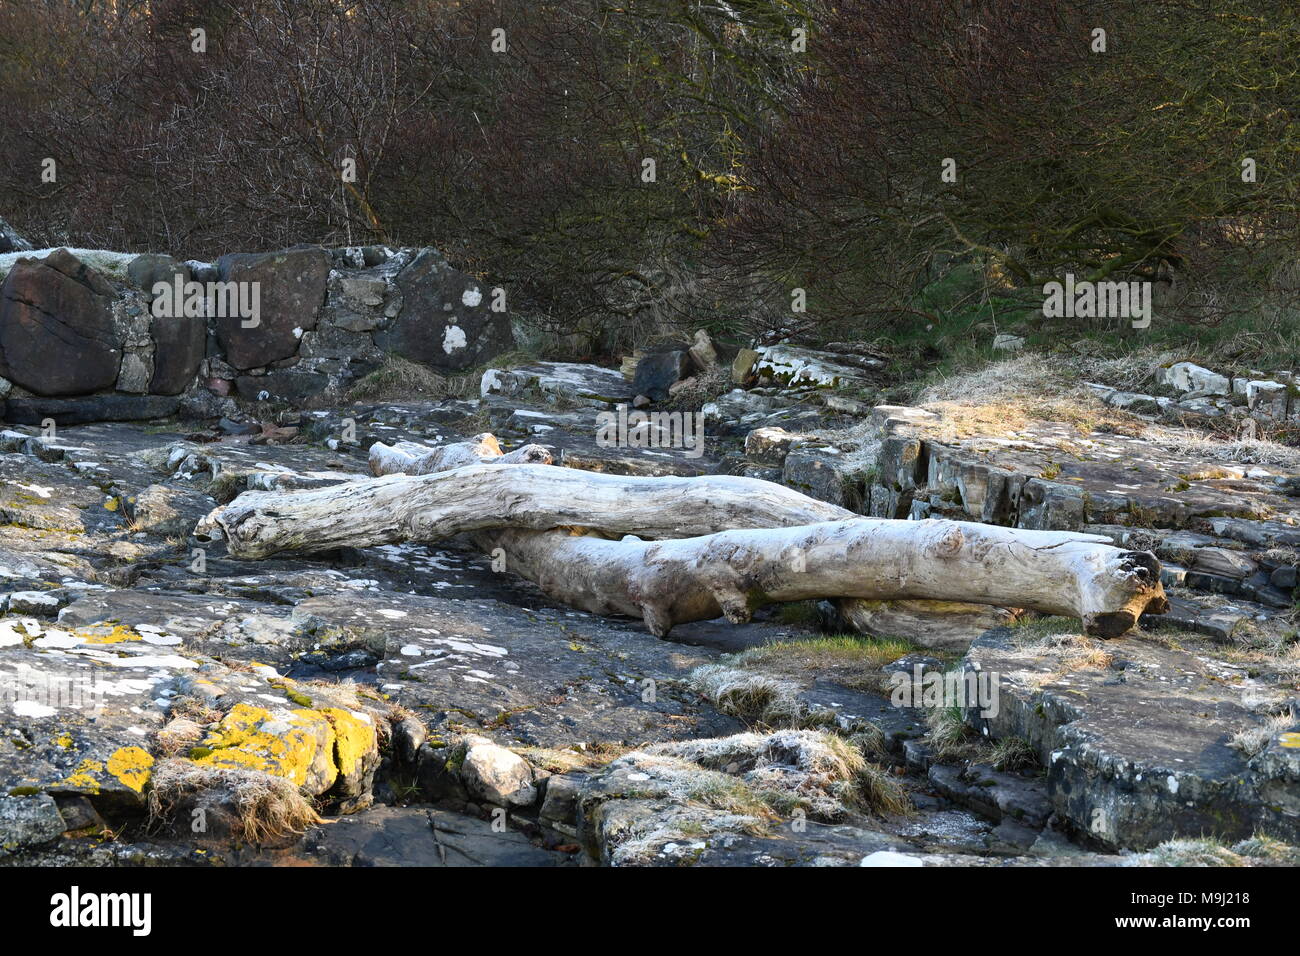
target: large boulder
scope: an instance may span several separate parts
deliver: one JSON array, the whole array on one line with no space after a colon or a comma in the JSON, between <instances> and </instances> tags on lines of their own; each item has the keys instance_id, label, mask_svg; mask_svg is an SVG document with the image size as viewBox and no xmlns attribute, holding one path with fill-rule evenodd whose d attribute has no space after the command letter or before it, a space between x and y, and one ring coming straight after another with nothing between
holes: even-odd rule
<instances>
[{"instance_id":1,"label":"large boulder","mask_svg":"<svg viewBox=\"0 0 1300 956\"><path fill-rule=\"evenodd\" d=\"M37 395L54 396L86 394L112 387L117 380L123 344L109 309L114 291L104 277L63 248L40 260L19 259L0 288L0 375Z\"/></svg>"},{"instance_id":2,"label":"large boulder","mask_svg":"<svg viewBox=\"0 0 1300 956\"><path fill-rule=\"evenodd\" d=\"M331 264L330 255L320 248L303 248L264 254L232 254L221 257L217 264L221 282L259 282L260 312L256 327L246 328L240 316L215 317L214 323L217 337L228 363L236 369L245 370L264 366L296 355L303 332L316 328L319 310L324 300Z\"/></svg>"},{"instance_id":3,"label":"large boulder","mask_svg":"<svg viewBox=\"0 0 1300 956\"><path fill-rule=\"evenodd\" d=\"M388 328L375 334L375 343L381 348L407 359L447 371L459 371L481 365L514 345L508 313L491 311L490 291L477 281L453 268L441 254L426 248L395 279L403 300L401 312Z\"/></svg>"},{"instance_id":4,"label":"large boulder","mask_svg":"<svg viewBox=\"0 0 1300 956\"><path fill-rule=\"evenodd\" d=\"M199 317L149 315L149 335L152 345L152 366L141 390L160 395L180 395L193 383L204 355L206 344L206 321ZM157 254L141 254L131 261L127 268L127 282L142 291L147 302L153 302L153 286L159 282L174 283L178 277L183 284L194 277L190 266L167 255ZM132 356L128 354L123 363L124 373ZM119 390L123 387L119 379Z\"/></svg>"},{"instance_id":5,"label":"large boulder","mask_svg":"<svg viewBox=\"0 0 1300 956\"><path fill-rule=\"evenodd\" d=\"M153 342L153 372L148 387L150 393L158 395L178 395L184 392L194 380L205 353L206 335L204 321L195 318L154 316L151 320L150 332Z\"/></svg>"}]
</instances>

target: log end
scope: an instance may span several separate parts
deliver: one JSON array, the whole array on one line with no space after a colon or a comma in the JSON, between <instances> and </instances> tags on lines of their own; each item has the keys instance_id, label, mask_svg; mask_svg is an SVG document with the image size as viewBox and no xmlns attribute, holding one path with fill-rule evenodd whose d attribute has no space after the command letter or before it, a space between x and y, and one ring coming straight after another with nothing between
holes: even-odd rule
<instances>
[{"instance_id":1,"label":"log end","mask_svg":"<svg viewBox=\"0 0 1300 956\"><path fill-rule=\"evenodd\" d=\"M641 611L643 620L648 630L657 638L666 638L672 629L674 624L671 614L667 610L651 604L641 604Z\"/></svg>"},{"instance_id":2,"label":"log end","mask_svg":"<svg viewBox=\"0 0 1300 956\"><path fill-rule=\"evenodd\" d=\"M1105 639L1113 639L1121 636L1136 626L1143 614L1164 614L1171 608L1160 579L1160 562L1151 552L1128 551L1120 555L1120 575L1133 593L1121 608L1082 615L1085 633Z\"/></svg>"}]
</instances>

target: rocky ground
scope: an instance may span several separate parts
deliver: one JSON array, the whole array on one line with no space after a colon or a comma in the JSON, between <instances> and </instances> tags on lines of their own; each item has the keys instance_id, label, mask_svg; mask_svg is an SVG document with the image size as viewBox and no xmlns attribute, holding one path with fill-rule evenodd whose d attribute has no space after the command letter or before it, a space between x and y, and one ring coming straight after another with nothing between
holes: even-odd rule
<instances>
[{"instance_id":1,"label":"rocky ground","mask_svg":"<svg viewBox=\"0 0 1300 956\"><path fill-rule=\"evenodd\" d=\"M594 416L641 393L663 402L687 365L673 356L631 381L614 369L540 363L486 373L480 398L345 405L301 413L256 406L241 420L87 424L59 428L53 437L25 425L0 433L0 781L0 863L405 865L1138 865L1184 861L1242 865L1294 862L1300 835L1300 727L1293 597L1300 554L1300 453L1286 445L1238 437L1246 425L1286 422L1290 392L1164 365L1148 370L1149 393L1100 381L1052 401L1020 402L966 381L919 407L884 403L885 362L861 349L827 354L782 347L739 355L732 389L705 404L706 451L600 446ZM507 449L532 441L552 448L558 465L628 474L735 473L770 479L872 516L949 516L1021 527L1088 530L1159 555L1175 609L1114 642L1084 638L1076 622L940 602L775 607L745 626L716 621L680 626L658 641L637 621L602 619L555 604L459 539L239 562L191 533L199 518L245 489L294 489L364 479L373 441L446 444L487 430ZM1000 675L998 712L891 702L892 672L921 680L928 671Z\"/></svg>"}]
</instances>

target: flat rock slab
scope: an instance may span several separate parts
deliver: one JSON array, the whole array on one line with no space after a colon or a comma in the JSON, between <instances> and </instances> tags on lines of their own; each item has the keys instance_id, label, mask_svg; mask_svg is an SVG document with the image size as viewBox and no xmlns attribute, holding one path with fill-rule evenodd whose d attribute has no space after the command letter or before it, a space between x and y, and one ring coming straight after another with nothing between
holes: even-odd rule
<instances>
[{"instance_id":1,"label":"flat rock slab","mask_svg":"<svg viewBox=\"0 0 1300 956\"><path fill-rule=\"evenodd\" d=\"M1054 646L1018 639L1016 629L1000 628L981 636L968 651L966 667L1001 676L998 713L982 718L978 710L967 711L968 721L993 738L1020 736L1034 746L1048 770L1047 789L1057 812L1097 839L1122 848L1145 849L1172 838L1215 834L1226 840L1243 839L1260 830L1294 844L1300 835L1300 748L1284 749L1280 733L1260 757L1252 758L1229 745L1235 733L1261 725L1264 717L1244 705L1254 696L1286 696L1275 675L1249 676L1247 669L1189 649L1191 637L1173 645L1137 633L1106 643L1103 650L1113 658L1107 667L1079 659L1086 647L1068 642Z\"/></svg>"},{"instance_id":2,"label":"flat rock slab","mask_svg":"<svg viewBox=\"0 0 1300 956\"><path fill-rule=\"evenodd\" d=\"M381 634L387 643L378 671L379 688L393 700L413 710L434 730L470 729L509 745L560 747L593 742L637 743L735 732L739 723L714 711L680 683L684 677L714 654L654 639L631 623L600 621L582 613L541 608L531 611L489 600L459 601L399 594L363 592L354 595L313 598L299 604L294 613L299 620L345 629L361 641Z\"/></svg>"},{"instance_id":3,"label":"flat rock slab","mask_svg":"<svg viewBox=\"0 0 1300 956\"><path fill-rule=\"evenodd\" d=\"M132 631L150 635L151 640L168 643L174 653L188 657L205 656L270 664L284 671L293 666L302 654L313 648L313 638L290 620L290 608L217 594L190 594L144 588L91 592L61 610L57 627L83 628L106 623L119 624Z\"/></svg>"},{"instance_id":4,"label":"flat rock slab","mask_svg":"<svg viewBox=\"0 0 1300 956\"><path fill-rule=\"evenodd\" d=\"M1274 468L1258 468L1259 477L1246 477L1255 466L1215 462L1177 454L1148 439L1093 431L1085 435L1066 424L1035 422L1019 430L995 436L978 436L954 442L927 441L926 474L917 478L936 498L953 493L968 516L1026 527L1076 529L1087 523L1118 523L1177 528L1201 519L1230 517L1256 519L1295 513L1295 502L1280 494L1271 476L1282 473ZM992 473L1013 485L1003 492ZM1008 499L996 500L1000 491Z\"/></svg>"},{"instance_id":5,"label":"flat rock slab","mask_svg":"<svg viewBox=\"0 0 1300 956\"><path fill-rule=\"evenodd\" d=\"M155 636L118 627L88 628L65 627L11 616L0 619L0 777L9 793L79 793L113 805L140 805L153 758L148 751L150 737L163 723L168 693L180 675L197 669L199 664L179 655L167 641L155 642Z\"/></svg>"},{"instance_id":6,"label":"flat rock slab","mask_svg":"<svg viewBox=\"0 0 1300 956\"><path fill-rule=\"evenodd\" d=\"M136 395L113 393L77 398L10 398L6 404L3 419L11 423L29 425L39 425L51 418L56 424L68 426L92 422L121 421L148 421L166 418L176 414L180 406L180 398L163 395Z\"/></svg>"},{"instance_id":7,"label":"flat rock slab","mask_svg":"<svg viewBox=\"0 0 1300 956\"><path fill-rule=\"evenodd\" d=\"M501 867L545 867L573 865L572 855L544 849L516 830L494 831L491 822L428 807L378 807L336 820L326 826L310 830L290 855L297 859L321 866Z\"/></svg>"},{"instance_id":8,"label":"flat rock slab","mask_svg":"<svg viewBox=\"0 0 1300 956\"><path fill-rule=\"evenodd\" d=\"M631 402L634 396L630 385L618 370L583 364L551 362L539 362L516 366L508 370L488 369L481 380L481 394L484 398L494 395L510 397L539 397L599 406L608 406Z\"/></svg>"}]
</instances>

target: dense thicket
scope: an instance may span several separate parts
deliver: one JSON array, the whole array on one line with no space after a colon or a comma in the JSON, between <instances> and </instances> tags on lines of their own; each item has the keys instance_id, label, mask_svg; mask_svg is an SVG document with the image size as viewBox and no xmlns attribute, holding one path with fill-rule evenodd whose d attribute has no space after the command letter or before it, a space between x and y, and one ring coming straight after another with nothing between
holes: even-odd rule
<instances>
[{"instance_id":1,"label":"dense thicket","mask_svg":"<svg viewBox=\"0 0 1300 956\"><path fill-rule=\"evenodd\" d=\"M1290 0L696 0L152 0L0 0L0 213L39 243L163 250L191 257L312 242L433 244L510 289L514 306L555 330L582 334L593 350L680 318L721 329L810 328L824 338L877 334L927 319L917 294L959 264L1010 297L1057 275L1172 278L1217 308L1237 293L1290 281L1300 230L1300 7ZM807 289L808 312L790 313L793 288ZM44 158L57 161L57 181L40 181ZM206 53L192 51L193 28L206 30ZM356 182L342 180L344 160L356 160ZM1254 160L1255 182L1242 181L1245 160Z\"/></svg>"}]
</instances>

